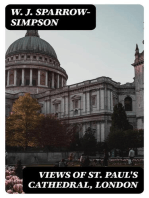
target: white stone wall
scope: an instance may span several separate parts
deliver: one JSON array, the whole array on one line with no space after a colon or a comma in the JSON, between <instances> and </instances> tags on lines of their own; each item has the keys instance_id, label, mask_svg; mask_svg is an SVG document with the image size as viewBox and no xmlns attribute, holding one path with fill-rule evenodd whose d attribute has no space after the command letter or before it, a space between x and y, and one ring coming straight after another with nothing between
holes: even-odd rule
<instances>
[{"instance_id":1,"label":"white stone wall","mask_svg":"<svg viewBox=\"0 0 149 198\"><path fill-rule=\"evenodd\" d=\"M111 85L106 84L102 84L102 85L94 87L93 85L89 90L89 87L85 88L78 88L78 92L77 93L77 89L67 92L67 86L63 89L61 89L62 93L59 93L57 90L53 91L53 90L48 92L47 96L43 97L41 94L42 98L38 101L43 104L42 111L42 113L47 114L55 114L55 105L53 105L56 100L59 102L58 111L58 117L61 118L67 119L69 115L69 119L70 123L82 123L82 135L89 126L93 127L92 126L92 122L96 122L96 135L97 141L102 142L103 142L107 135L108 135L110 126L110 118L109 113L112 113L113 109L113 96L116 92L116 90L114 87L113 89ZM133 102L133 111L127 114L135 117L135 95L131 94L128 95L132 98ZM74 116L74 98L78 98L78 114ZM124 100L127 95L122 94L120 95L119 96L119 102L122 102L124 105ZM95 105L92 105L92 97L95 95L96 99ZM137 121L142 128L142 123L140 124L141 121ZM52 92L54 93L52 96ZM95 117L96 114L96 119Z\"/></svg>"},{"instance_id":2,"label":"white stone wall","mask_svg":"<svg viewBox=\"0 0 149 198\"><path fill-rule=\"evenodd\" d=\"M144 128L144 124L142 118L138 118L137 121L137 128L139 129L143 129Z\"/></svg>"},{"instance_id":3,"label":"white stone wall","mask_svg":"<svg viewBox=\"0 0 149 198\"><path fill-rule=\"evenodd\" d=\"M101 89L100 91L101 95L100 93L101 105L101 110L105 109L104 108L105 103L104 98L105 100L104 95L105 94L104 91L106 90Z\"/></svg>"}]
</instances>

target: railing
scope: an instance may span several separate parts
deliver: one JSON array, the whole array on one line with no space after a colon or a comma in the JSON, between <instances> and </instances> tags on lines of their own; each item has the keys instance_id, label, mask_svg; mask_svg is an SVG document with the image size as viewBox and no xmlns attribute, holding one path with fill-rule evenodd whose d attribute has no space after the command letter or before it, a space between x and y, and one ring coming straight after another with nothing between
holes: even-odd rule
<instances>
[{"instance_id":1,"label":"railing","mask_svg":"<svg viewBox=\"0 0 149 198\"><path fill-rule=\"evenodd\" d=\"M115 86L120 86L120 83L118 82L113 81L111 78L107 77L101 77L91 80L84 81L80 83L74 84L69 86L70 90L71 88L75 88L89 84L96 83L98 83L101 82L99 83L106 82L113 84Z\"/></svg>"}]
</instances>

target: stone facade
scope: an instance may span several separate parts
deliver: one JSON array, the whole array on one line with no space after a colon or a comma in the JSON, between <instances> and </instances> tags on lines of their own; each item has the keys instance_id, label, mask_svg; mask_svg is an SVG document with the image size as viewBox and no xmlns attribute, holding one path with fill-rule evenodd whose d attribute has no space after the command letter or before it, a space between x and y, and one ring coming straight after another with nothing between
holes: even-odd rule
<instances>
[{"instance_id":1,"label":"stone facade","mask_svg":"<svg viewBox=\"0 0 149 198\"><path fill-rule=\"evenodd\" d=\"M137 44L136 47L135 59L134 63L131 65L134 66L135 74L135 89L136 105L136 116L137 128L144 128L144 51L141 53L139 53L139 49Z\"/></svg>"},{"instance_id":2,"label":"stone facade","mask_svg":"<svg viewBox=\"0 0 149 198\"><path fill-rule=\"evenodd\" d=\"M42 113L47 114L54 114L63 121L66 121L72 124L74 123L78 123L80 127L80 137L84 134L86 129L89 127L96 129L96 137L98 142L103 142L110 131L111 119L111 115L113 111L113 106L119 102L120 102L124 105L128 119L132 126L139 129L143 128L143 123L144 117L143 112L144 104L143 106L144 82L144 53L142 53L137 56L135 54L135 61L133 64L135 71L135 78L134 82L122 85L118 82L113 81L110 77L101 77L94 79L85 81L72 85L66 85L68 77L66 71L62 68L60 66L59 62L56 57L53 62L49 61L53 58L37 51L35 53L31 53L23 51L23 56L21 51L13 52L9 48L6 57L6 116L8 116L11 111L13 103L18 97L28 91L32 96L38 100L42 107ZM28 36L34 37L31 32ZM13 74L11 78L9 74ZM16 56L18 56L17 61Z\"/></svg>"}]
</instances>

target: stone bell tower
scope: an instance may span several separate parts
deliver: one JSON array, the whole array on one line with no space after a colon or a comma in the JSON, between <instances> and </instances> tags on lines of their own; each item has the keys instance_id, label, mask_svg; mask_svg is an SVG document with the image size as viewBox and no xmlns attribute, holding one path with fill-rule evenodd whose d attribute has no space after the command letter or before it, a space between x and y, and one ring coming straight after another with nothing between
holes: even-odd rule
<instances>
[{"instance_id":1,"label":"stone bell tower","mask_svg":"<svg viewBox=\"0 0 149 198\"><path fill-rule=\"evenodd\" d=\"M139 49L137 43L136 45L135 56L135 60L132 66L134 66L135 78L135 87L136 103L136 115L137 129L143 129L144 127L144 51L141 53L139 53ZM144 45L144 40L143 43Z\"/></svg>"}]
</instances>

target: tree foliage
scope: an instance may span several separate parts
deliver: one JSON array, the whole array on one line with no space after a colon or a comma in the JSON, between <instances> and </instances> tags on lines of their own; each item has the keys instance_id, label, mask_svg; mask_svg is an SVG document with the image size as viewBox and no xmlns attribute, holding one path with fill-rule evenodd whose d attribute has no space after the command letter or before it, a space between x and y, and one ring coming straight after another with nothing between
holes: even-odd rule
<instances>
[{"instance_id":1,"label":"tree foliage","mask_svg":"<svg viewBox=\"0 0 149 198\"><path fill-rule=\"evenodd\" d=\"M49 148L47 147L54 148L65 148L69 146L74 140L75 127L70 127L72 126L65 123L63 123L53 115L47 115L41 114L39 113L41 108L39 104L36 99L32 98L28 92L24 96L20 96L18 100L16 100L14 104L12 109L13 113L6 119L6 144L7 146L18 147L24 147L25 151L28 147Z\"/></svg>"},{"instance_id":2,"label":"tree foliage","mask_svg":"<svg viewBox=\"0 0 149 198\"><path fill-rule=\"evenodd\" d=\"M116 148L122 150L129 149L127 148L132 148L143 147L144 145L144 131L142 129L140 130L135 129L137 130L128 129L130 130L122 131L115 131L110 133L106 141L108 145L109 148L112 149Z\"/></svg>"},{"instance_id":3,"label":"tree foliage","mask_svg":"<svg viewBox=\"0 0 149 198\"><path fill-rule=\"evenodd\" d=\"M36 99L32 98L29 93L27 93L23 96L20 96L14 103L12 108L12 112L10 116L6 119L6 145L13 146L21 146L25 148L26 150L27 146L35 146L35 139L32 132L33 130L37 125L40 119L40 115L39 112L41 108L39 104Z\"/></svg>"},{"instance_id":4,"label":"tree foliage","mask_svg":"<svg viewBox=\"0 0 149 198\"><path fill-rule=\"evenodd\" d=\"M131 128L131 125L129 124L125 110L122 104L120 103L119 103L115 105L114 108L113 113L111 117L112 121L110 130L111 132L114 131L118 131L118 130L122 131L127 130Z\"/></svg>"},{"instance_id":5,"label":"tree foliage","mask_svg":"<svg viewBox=\"0 0 149 198\"><path fill-rule=\"evenodd\" d=\"M63 123L58 119L54 116L49 114L50 115L44 115L39 122L37 127L34 130L34 135L36 138L37 144L39 147L46 148L67 148L74 140L74 129L69 125L65 123Z\"/></svg>"},{"instance_id":6,"label":"tree foliage","mask_svg":"<svg viewBox=\"0 0 149 198\"><path fill-rule=\"evenodd\" d=\"M93 129L89 127L88 126L87 130L86 130L84 135L81 139L82 148L85 154L87 155L92 154L96 151L96 147L97 141L95 137L95 129Z\"/></svg>"},{"instance_id":7,"label":"tree foliage","mask_svg":"<svg viewBox=\"0 0 149 198\"><path fill-rule=\"evenodd\" d=\"M73 124L71 126L72 129L71 130L73 131L74 137L73 135L73 140L69 147L69 150L74 151L81 151L82 149L81 140L79 136L79 134L82 130L82 125L77 123Z\"/></svg>"},{"instance_id":8,"label":"tree foliage","mask_svg":"<svg viewBox=\"0 0 149 198\"><path fill-rule=\"evenodd\" d=\"M143 147L143 130L133 130L127 119L127 118L123 105L120 103L118 103L118 104L114 106L114 110L112 116L111 115L112 122L109 135L108 136L106 140L106 142L109 148L112 149L116 148L122 150L122 151L131 147L135 148L139 147Z\"/></svg>"}]
</instances>

